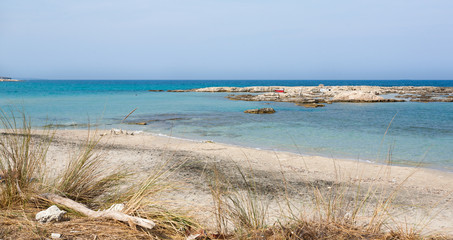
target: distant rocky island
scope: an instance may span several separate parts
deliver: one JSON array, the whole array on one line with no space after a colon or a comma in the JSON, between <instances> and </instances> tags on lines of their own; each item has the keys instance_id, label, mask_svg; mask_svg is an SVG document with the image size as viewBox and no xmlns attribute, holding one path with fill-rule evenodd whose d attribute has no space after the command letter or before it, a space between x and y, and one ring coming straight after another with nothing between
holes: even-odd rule
<instances>
[{"instance_id":1,"label":"distant rocky island","mask_svg":"<svg viewBox=\"0 0 453 240\"><path fill-rule=\"evenodd\" d=\"M14 79L13 79L9 77L1 77L0 75L0 82L17 82L22 80Z\"/></svg>"},{"instance_id":2,"label":"distant rocky island","mask_svg":"<svg viewBox=\"0 0 453 240\"><path fill-rule=\"evenodd\" d=\"M296 104L307 107L323 107L325 103L345 102L360 103L385 102L403 102L407 101L416 102L453 102L453 87L423 87L405 86L391 87L369 86L326 86L322 85L316 86L304 87L268 86L242 87L213 87L185 90L169 90L172 92L217 92L248 93L246 94L233 94L226 97L231 100L254 101L292 102Z\"/></svg>"}]
</instances>

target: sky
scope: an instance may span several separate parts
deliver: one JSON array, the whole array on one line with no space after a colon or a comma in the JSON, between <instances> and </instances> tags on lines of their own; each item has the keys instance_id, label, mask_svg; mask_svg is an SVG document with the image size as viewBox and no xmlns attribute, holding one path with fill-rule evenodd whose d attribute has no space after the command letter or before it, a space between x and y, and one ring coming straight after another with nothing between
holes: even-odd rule
<instances>
[{"instance_id":1,"label":"sky","mask_svg":"<svg viewBox=\"0 0 453 240\"><path fill-rule=\"evenodd\" d=\"M234 79L242 80L259 79L348 79L352 80L387 79L453 79L453 0L445 0L127 0L0 0L0 75L24 79L36 78L41 79Z\"/></svg>"}]
</instances>

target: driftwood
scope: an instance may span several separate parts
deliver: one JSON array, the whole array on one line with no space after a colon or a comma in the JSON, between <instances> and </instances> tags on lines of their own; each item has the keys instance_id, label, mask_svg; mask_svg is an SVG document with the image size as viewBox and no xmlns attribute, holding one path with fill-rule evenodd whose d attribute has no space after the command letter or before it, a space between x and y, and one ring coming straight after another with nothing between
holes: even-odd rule
<instances>
[{"instance_id":1,"label":"driftwood","mask_svg":"<svg viewBox=\"0 0 453 240\"><path fill-rule=\"evenodd\" d=\"M156 224L152 221L147 219L131 216L121 212L109 210L99 211L94 211L88 208L84 205L67 198L62 197L58 195L54 194L46 193L48 194L42 194L41 197L58 204L65 206L83 214L89 217L96 218L106 218L116 220L127 223L131 226L137 225L144 228L149 229L154 228Z\"/></svg>"},{"instance_id":2,"label":"driftwood","mask_svg":"<svg viewBox=\"0 0 453 240\"><path fill-rule=\"evenodd\" d=\"M136 108L132 110L121 122L122 123L134 112L138 109Z\"/></svg>"}]
</instances>

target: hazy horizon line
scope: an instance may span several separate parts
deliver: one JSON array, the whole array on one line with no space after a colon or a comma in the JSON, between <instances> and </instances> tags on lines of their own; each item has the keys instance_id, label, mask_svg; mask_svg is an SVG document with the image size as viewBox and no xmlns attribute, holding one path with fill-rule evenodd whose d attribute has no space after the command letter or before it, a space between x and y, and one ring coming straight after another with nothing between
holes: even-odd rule
<instances>
[{"instance_id":1,"label":"hazy horizon line","mask_svg":"<svg viewBox=\"0 0 453 240\"><path fill-rule=\"evenodd\" d=\"M453 81L453 79L408 79L410 78L404 79L147 79L143 78L137 79L113 79L103 78L95 79L85 78L81 79L73 78L12 78L14 79L26 81L37 81L41 80L58 81Z\"/></svg>"}]
</instances>

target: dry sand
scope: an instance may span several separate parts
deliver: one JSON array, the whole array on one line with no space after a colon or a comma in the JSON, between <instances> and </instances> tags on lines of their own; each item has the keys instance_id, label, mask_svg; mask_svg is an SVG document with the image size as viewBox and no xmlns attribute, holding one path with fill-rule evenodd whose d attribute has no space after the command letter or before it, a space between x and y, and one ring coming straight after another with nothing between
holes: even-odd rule
<instances>
[{"instance_id":1,"label":"dry sand","mask_svg":"<svg viewBox=\"0 0 453 240\"><path fill-rule=\"evenodd\" d=\"M281 210L285 210L285 199L290 199L294 206L302 207L308 215L312 206L313 185L326 192L341 188L345 182L354 187L359 181L363 190L371 186L379 190L377 195L397 189L397 195L389 222L394 226L407 223L409 227L415 226L419 228L429 221L431 222L423 231L429 233L437 232L453 235L453 173L421 168L379 165L351 160L340 160L316 156L302 156L297 154L254 149L210 142L201 142L144 134L127 135L123 134L113 134L109 131L98 131L95 135L105 134L99 144L104 155L106 169L126 169L134 174L133 180L142 179L157 169L166 162L170 164L179 163L180 167L174 170L167 181L175 183L178 188L161 195L161 200L167 201L167 205L187 211L205 225L212 226L214 218L212 214L213 205L208 180L212 175L213 166L234 186L238 189L244 188L237 166L249 173L253 172L253 177L264 198L269 205L270 221L281 218ZM86 139L88 132L84 130L57 130L55 140L48 152L48 171L52 173L64 167L69 155L75 151L80 140ZM353 195L356 188L352 187L349 194Z\"/></svg>"}]
</instances>

